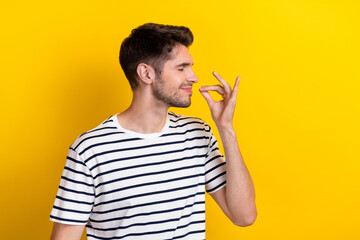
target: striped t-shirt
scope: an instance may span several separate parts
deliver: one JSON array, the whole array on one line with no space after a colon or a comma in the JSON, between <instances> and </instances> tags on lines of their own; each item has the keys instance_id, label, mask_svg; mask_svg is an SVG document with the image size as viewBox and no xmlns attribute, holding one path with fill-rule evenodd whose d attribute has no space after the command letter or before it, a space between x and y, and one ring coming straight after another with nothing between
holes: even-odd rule
<instances>
[{"instance_id":1,"label":"striped t-shirt","mask_svg":"<svg viewBox=\"0 0 360 240\"><path fill-rule=\"evenodd\" d=\"M169 112L166 123L161 132L152 134L141 134L122 128L117 119L117 114L111 116L95 128L80 135L70 147L53 208L50 217L52 221L65 224L80 225L86 225L87 239L144 239L148 240L169 239L205 239L205 191L210 194L218 190L226 185L225 159L219 151L216 140L212 134L210 127L199 118L181 116Z\"/></svg>"}]
</instances>

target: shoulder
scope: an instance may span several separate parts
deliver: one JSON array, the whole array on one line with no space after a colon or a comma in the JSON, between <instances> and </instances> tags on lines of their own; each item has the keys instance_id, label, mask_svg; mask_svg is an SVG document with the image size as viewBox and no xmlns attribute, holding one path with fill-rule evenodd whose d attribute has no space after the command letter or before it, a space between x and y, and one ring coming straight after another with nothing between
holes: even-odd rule
<instances>
[{"instance_id":1,"label":"shoulder","mask_svg":"<svg viewBox=\"0 0 360 240\"><path fill-rule=\"evenodd\" d=\"M203 130L209 131L211 130L210 126L204 121L200 118L192 116L187 116L176 114L172 112L168 112L168 113L170 120L170 128L180 128L184 127L189 128L195 128L200 127L205 129Z\"/></svg>"},{"instance_id":2,"label":"shoulder","mask_svg":"<svg viewBox=\"0 0 360 240\"><path fill-rule=\"evenodd\" d=\"M114 123L114 119L115 115L111 115L110 117L100 123L100 124L93 128L80 134L70 146L69 148L76 152L81 153L83 150L88 148L95 143L104 140L104 137L109 136L117 132L119 132L118 129Z\"/></svg>"}]
</instances>

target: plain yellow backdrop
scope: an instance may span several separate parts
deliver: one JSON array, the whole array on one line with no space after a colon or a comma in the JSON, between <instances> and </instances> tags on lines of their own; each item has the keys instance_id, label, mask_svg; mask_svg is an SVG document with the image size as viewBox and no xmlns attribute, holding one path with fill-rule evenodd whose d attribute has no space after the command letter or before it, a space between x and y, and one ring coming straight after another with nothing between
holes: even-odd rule
<instances>
[{"instance_id":1,"label":"plain yellow backdrop","mask_svg":"<svg viewBox=\"0 0 360 240\"><path fill-rule=\"evenodd\" d=\"M171 109L177 113L198 116L214 127L206 102L197 90L202 85L217 83L211 73L214 69L232 85L237 75L241 76L235 123L241 152L255 182L258 217L254 225L246 228L235 227L223 214L211 198L207 195L207 239L277 239L359 239L360 191L359 183L360 159L359 149L360 75L359 61L360 51L360 7L357 1L308 0L198 1L33 1L1 1L0 6L1 79L0 98L1 110L0 239L48 239L52 228L49 216L56 194L68 148L78 135L96 126L111 115L123 111L130 103L131 91L118 62L118 53L121 42L133 28L146 22L189 26L196 38L190 50L195 62L194 69L199 79L191 107L187 109Z\"/></svg>"}]
</instances>

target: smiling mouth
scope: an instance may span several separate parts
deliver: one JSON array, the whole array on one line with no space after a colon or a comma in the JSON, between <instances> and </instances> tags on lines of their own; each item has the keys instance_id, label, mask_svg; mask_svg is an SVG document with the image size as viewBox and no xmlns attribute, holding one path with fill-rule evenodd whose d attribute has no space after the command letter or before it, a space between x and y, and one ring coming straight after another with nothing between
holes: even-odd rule
<instances>
[{"instance_id":1,"label":"smiling mouth","mask_svg":"<svg viewBox=\"0 0 360 240\"><path fill-rule=\"evenodd\" d=\"M186 92L191 94L192 92L192 88L190 87L185 87L180 89L182 89L182 90Z\"/></svg>"}]
</instances>

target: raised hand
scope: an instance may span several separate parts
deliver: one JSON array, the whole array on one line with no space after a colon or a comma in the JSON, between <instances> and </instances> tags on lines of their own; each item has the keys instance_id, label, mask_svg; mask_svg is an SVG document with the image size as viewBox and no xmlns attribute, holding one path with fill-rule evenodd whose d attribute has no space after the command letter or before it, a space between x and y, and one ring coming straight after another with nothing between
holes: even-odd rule
<instances>
[{"instance_id":1,"label":"raised hand","mask_svg":"<svg viewBox=\"0 0 360 240\"><path fill-rule=\"evenodd\" d=\"M240 81L240 77L237 77L233 89L231 89L230 85L214 71L213 74L222 85L217 85L203 86L199 89L201 93L206 100L209 106L212 116L215 123L218 128L232 128L233 118L236 102L237 97L238 87ZM223 99L219 101L215 101L210 95L209 91L215 91L221 95Z\"/></svg>"},{"instance_id":2,"label":"raised hand","mask_svg":"<svg viewBox=\"0 0 360 240\"><path fill-rule=\"evenodd\" d=\"M212 74L217 78L221 85L202 86L199 90L206 100L210 108L213 119L219 132L224 149L226 161L226 186L220 189L211 195L233 223L239 226L249 226L254 222L257 216L257 213L255 201L255 191L253 182L242 157L239 148L236 133L233 127L233 118L236 102L238 87L240 81L240 77L237 77L233 89L231 89L230 85L215 72ZM215 101L211 96L209 91L215 91L221 95L223 99L219 101Z\"/></svg>"}]
</instances>

